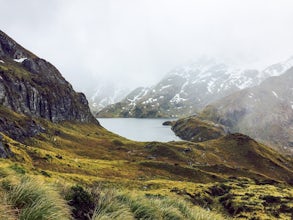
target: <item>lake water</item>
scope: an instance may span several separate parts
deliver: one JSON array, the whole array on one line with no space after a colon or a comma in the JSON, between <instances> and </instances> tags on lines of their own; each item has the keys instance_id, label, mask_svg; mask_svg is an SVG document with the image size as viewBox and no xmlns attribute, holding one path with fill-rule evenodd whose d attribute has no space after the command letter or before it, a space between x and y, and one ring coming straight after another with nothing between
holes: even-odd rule
<instances>
[{"instance_id":1,"label":"lake water","mask_svg":"<svg viewBox=\"0 0 293 220\"><path fill-rule=\"evenodd\" d=\"M140 141L157 141L164 142L180 140L173 132L170 126L163 126L162 123L166 121L171 121L175 119L148 119L126 118L97 118L101 125L105 128L119 135L131 140Z\"/></svg>"}]
</instances>

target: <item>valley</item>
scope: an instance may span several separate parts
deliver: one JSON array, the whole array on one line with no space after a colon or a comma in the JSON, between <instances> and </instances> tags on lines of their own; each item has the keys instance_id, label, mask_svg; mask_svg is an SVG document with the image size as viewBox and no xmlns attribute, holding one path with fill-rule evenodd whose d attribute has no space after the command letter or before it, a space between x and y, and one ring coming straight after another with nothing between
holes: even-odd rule
<instances>
[{"instance_id":1,"label":"valley","mask_svg":"<svg viewBox=\"0 0 293 220\"><path fill-rule=\"evenodd\" d=\"M3 32L0 32L0 120L0 194L3 199L0 203L0 218L5 219L194 219L291 219L293 209L293 161L291 156L283 154L244 134L226 130L227 123L218 124L221 120L213 121L213 114L205 109L200 118L181 119L171 123L175 132L179 132L185 141L160 142L156 141L135 141L124 138L103 128L91 113L85 95L74 91L71 85L52 64L28 51ZM146 88L135 91L141 96L150 93ZM143 117L144 112L137 107L134 115ZM146 106L147 115L155 117L159 113L150 111ZM153 99L148 103L149 98L144 102L148 105L153 105ZM185 77L177 74L176 82ZM139 96L132 94L132 100L137 100ZM283 76L292 76L290 70ZM281 91L275 91L281 97ZM184 81L177 88L182 88ZM181 95L175 102L182 99Z\"/></svg>"}]
</instances>

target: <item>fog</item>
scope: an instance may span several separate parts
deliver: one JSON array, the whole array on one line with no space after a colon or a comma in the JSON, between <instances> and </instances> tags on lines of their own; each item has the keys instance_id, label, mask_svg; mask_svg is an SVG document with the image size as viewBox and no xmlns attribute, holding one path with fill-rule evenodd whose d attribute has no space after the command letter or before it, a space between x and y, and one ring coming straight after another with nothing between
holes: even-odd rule
<instances>
[{"instance_id":1,"label":"fog","mask_svg":"<svg viewBox=\"0 0 293 220\"><path fill-rule=\"evenodd\" d=\"M53 63L76 90L86 92L97 86L102 82L109 81L131 88L150 85L156 82L174 67L196 59L203 55L220 59L229 64L246 68L262 68L268 65L288 58L293 55L292 41L293 37L293 0L287 0L123 0L19 0L0 0L1 7L0 22L1 29L21 44L39 56Z\"/></svg>"}]
</instances>

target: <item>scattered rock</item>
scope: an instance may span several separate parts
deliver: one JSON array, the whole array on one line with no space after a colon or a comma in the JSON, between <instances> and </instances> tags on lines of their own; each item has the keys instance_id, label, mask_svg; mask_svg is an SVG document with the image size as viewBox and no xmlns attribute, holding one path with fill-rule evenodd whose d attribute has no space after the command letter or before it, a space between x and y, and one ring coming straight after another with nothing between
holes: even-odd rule
<instances>
[{"instance_id":1,"label":"scattered rock","mask_svg":"<svg viewBox=\"0 0 293 220\"><path fill-rule=\"evenodd\" d=\"M63 159L62 155L59 154L55 156L57 157L55 158L59 159Z\"/></svg>"},{"instance_id":2,"label":"scattered rock","mask_svg":"<svg viewBox=\"0 0 293 220\"><path fill-rule=\"evenodd\" d=\"M192 149L190 148L186 148L182 151L185 153L188 153L192 151Z\"/></svg>"},{"instance_id":3,"label":"scattered rock","mask_svg":"<svg viewBox=\"0 0 293 220\"><path fill-rule=\"evenodd\" d=\"M167 126L171 126L175 123L171 121L166 121L162 123L162 125Z\"/></svg>"},{"instance_id":4,"label":"scattered rock","mask_svg":"<svg viewBox=\"0 0 293 220\"><path fill-rule=\"evenodd\" d=\"M13 156L13 154L9 148L10 147L6 144L3 144L2 139L3 141L3 137L0 133L0 158L8 158Z\"/></svg>"},{"instance_id":5,"label":"scattered rock","mask_svg":"<svg viewBox=\"0 0 293 220\"><path fill-rule=\"evenodd\" d=\"M151 156L147 156L147 159L153 160L156 159L156 156L149 155Z\"/></svg>"}]
</instances>

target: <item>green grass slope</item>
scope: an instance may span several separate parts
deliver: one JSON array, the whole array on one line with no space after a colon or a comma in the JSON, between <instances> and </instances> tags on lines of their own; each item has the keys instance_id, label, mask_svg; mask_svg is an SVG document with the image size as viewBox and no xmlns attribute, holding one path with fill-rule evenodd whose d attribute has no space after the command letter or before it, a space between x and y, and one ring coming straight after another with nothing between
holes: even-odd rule
<instances>
[{"instance_id":1,"label":"green grass slope","mask_svg":"<svg viewBox=\"0 0 293 220\"><path fill-rule=\"evenodd\" d=\"M276 214L266 211L267 206L273 208L270 203L265 203L265 199L259 200L259 194L255 193L251 197L251 201L257 200L262 205L262 209L240 209L232 212L238 204L237 201L247 197L241 187L233 187L243 184L243 178L245 178L247 188L263 190L263 195L269 196L272 192L280 197L282 202L278 206L279 217L285 219L290 215L291 206L288 198L292 198L292 160L278 153L246 136L239 134L233 134L216 139L200 143L184 142L171 142L167 143L153 142L136 142L128 140L110 132L95 124L85 124L66 122L56 124L42 119L32 118L18 114L3 107L0 116L8 121L12 121L22 128L32 120L45 130L33 137L26 138L21 142L11 139L4 131L2 141L3 145L10 149L14 157L0 160L0 175L2 179L9 176L21 175L40 178L46 184L54 184L67 188L76 184L91 188L98 186L105 190L114 188L124 192L135 192L139 201L140 196L162 196L168 200L186 200L195 204L192 209L201 206L228 216L253 216L255 212L261 219L276 218ZM212 195L206 192L222 184L233 188L224 194L230 198L229 202L234 201L232 208L219 201L223 193ZM66 195L59 187L54 189L62 196ZM13 212L15 206L9 203L2 206L8 205ZM154 203L160 203L165 208L164 202L159 200ZM129 205L124 205L129 215ZM148 199L147 204L154 202ZM107 211L107 215L114 217ZM160 210L158 215L163 215ZM8 215L13 215L9 210Z\"/></svg>"}]
</instances>

